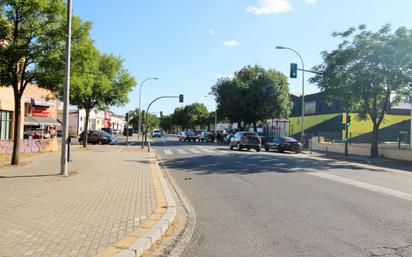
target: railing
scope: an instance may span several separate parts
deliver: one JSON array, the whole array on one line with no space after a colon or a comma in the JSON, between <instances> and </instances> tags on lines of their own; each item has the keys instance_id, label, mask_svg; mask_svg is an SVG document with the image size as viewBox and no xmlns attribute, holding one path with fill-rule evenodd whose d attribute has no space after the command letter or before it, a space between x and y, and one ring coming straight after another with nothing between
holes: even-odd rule
<instances>
[{"instance_id":1,"label":"railing","mask_svg":"<svg viewBox=\"0 0 412 257\"><path fill-rule=\"evenodd\" d=\"M52 144L53 140L54 139L22 139L24 140L19 140L20 146L20 152L23 153L31 153L42 152L48 145ZM13 140L0 140L0 154L11 154L13 150L13 144L14 146Z\"/></svg>"}]
</instances>

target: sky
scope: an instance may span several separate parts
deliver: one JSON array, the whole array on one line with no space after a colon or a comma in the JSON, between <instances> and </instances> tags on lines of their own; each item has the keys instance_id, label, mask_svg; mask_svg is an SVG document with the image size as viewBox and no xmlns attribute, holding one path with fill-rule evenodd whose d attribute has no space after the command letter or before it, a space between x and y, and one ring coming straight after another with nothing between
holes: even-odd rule
<instances>
[{"instance_id":1,"label":"sky","mask_svg":"<svg viewBox=\"0 0 412 257\"><path fill-rule=\"evenodd\" d=\"M259 64L266 69L275 69L289 75L289 65L296 62L301 69L300 61L295 53L287 50L275 50L277 45L293 48L301 54L307 70L322 63L321 51L335 49L341 40L330 35L336 31L343 31L351 27L365 24L368 29L375 31L385 24L391 23L394 29L403 26L412 28L411 12L412 8L411 0L280 0L115 0L73 0L73 12L83 20L93 22L91 34L97 47L103 53L112 53L124 59L124 66L136 79L138 84L129 96L129 103L123 106L110 108L117 114L122 114L137 107L139 102L139 87L144 79L156 76L160 80L148 80L142 88L142 108L146 109L150 102L160 96L176 96L183 93L185 100L182 105L177 99L162 99L152 105L149 112L157 114L161 111L165 114L171 114L176 107L197 102L204 103L211 112L215 110L215 99L208 95L219 77L231 75L247 65ZM289 79L290 92L300 94L302 81L300 72L297 79ZM319 92L318 88L305 81L305 94Z\"/></svg>"}]
</instances>

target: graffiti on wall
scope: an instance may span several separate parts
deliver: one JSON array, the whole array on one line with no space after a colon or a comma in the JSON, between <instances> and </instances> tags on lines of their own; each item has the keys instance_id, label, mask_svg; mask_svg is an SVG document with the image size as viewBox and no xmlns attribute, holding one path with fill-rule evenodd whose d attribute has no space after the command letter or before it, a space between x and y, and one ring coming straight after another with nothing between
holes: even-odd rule
<instances>
[{"instance_id":1,"label":"graffiti on wall","mask_svg":"<svg viewBox=\"0 0 412 257\"><path fill-rule=\"evenodd\" d=\"M23 139L25 140L20 140L20 152L23 153L30 153L41 152L44 148L46 146L50 144L52 140L46 139ZM13 140L0 140L0 154L11 154L13 150Z\"/></svg>"}]
</instances>

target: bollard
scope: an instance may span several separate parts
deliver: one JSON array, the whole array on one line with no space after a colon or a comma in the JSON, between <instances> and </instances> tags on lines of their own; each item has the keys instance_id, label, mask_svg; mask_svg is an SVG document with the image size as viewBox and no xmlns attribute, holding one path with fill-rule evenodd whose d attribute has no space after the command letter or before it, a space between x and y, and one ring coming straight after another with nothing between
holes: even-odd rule
<instances>
[{"instance_id":1,"label":"bollard","mask_svg":"<svg viewBox=\"0 0 412 257\"><path fill-rule=\"evenodd\" d=\"M150 152L150 141L147 142L148 148L148 152Z\"/></svg>"}]
</instances>

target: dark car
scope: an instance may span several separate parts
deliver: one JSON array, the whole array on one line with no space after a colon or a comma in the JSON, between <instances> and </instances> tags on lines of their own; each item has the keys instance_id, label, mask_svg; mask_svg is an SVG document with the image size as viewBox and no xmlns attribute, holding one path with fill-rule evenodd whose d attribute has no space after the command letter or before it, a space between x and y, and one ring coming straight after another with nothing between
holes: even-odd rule
<instances>
[{"instance_id":1,"label":"dark car","mask_svg":"<svg viewBox=\"0 0 412 257\"><path fill-rule=\"evenodd\" d=\"M245 149L249 150L253 148L254 149L258 152L262 151L261 150L261 140L257 133L251 132L238 132L231 138L230 145L230 149L237 148L237 150L242 151L240 150Z\"/></svg>"},{"instance_id":2,"label":"dark car","mask_svg":"<svg viewBox=\"0 0 412 257\"><path fill-rule=\"evenodd\" d=\"M279 152L290 151L297 153L301 151L302 149L302 144L297 140L291 137L275 137L275 138L268 140L264 145L265 151L269 151L273 149L275 149Z\"/></svg>"},{"instance_id":3,"label":"dark car","mask_svg":"<svg viewBox=\"0 0 412 257\"><path fill-rule=\"evenodd\" d=\"M235 135L230 133L225 135L223 141L225 142L223 143L230 144L231 138L235 137L233 136Z\"/></svg>"},{"instance_id":4,"label":"dark car","mask_svg":"<svg viewBox=\"0 0 412 257\"><path fill-rule=\"evenodd\" d=\"M101 144L109 144L113 145L117 143L117 138L111 135L105 131L95 130L88 130L88 136L87 143L103 145ZM79 139L78 140L81 145L84 142L85 132L86 131L84 131L79 135Z\"/></svg>"},{"instance_id":5,"label":"dark car","mask_svg":"<svg viewBox=\"0 0 412 257\"><path fill-rule=\"evenodd\" d=\"M191 131L186 131L185 133L184 131L184 136L182 140L180 141L193 141L195 142L198 138L198 137L195 132Z\"/></svg>"},{"instance_id":6,"label":"dark car","mask_svg":"<svg viewBox=\"0 0 412 257\"><path fill-rule=\"evenodd\" d=\"M199 142L214 142L215 137L213 132L203 131L198 134L198 138Z\"/></svg>"}]
</instances>

